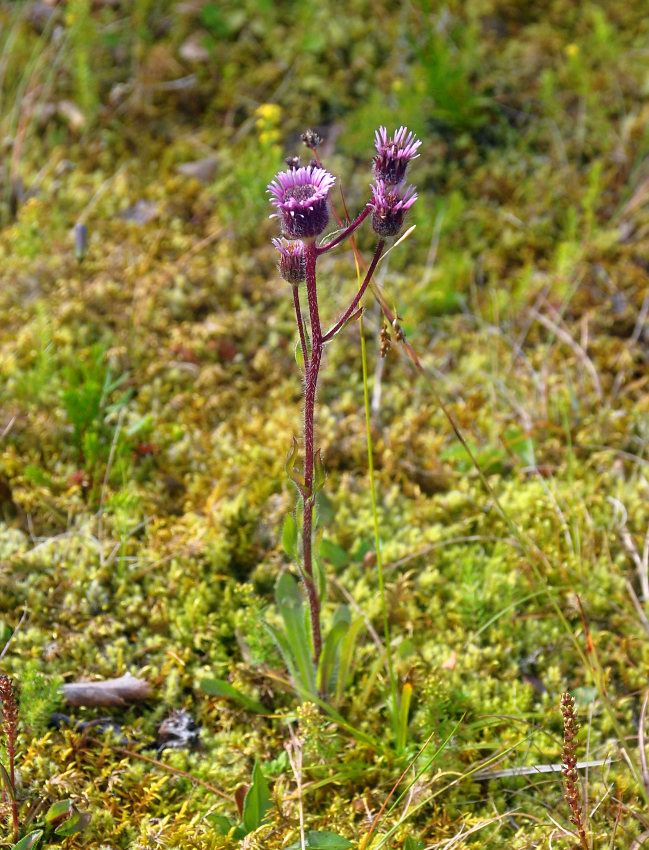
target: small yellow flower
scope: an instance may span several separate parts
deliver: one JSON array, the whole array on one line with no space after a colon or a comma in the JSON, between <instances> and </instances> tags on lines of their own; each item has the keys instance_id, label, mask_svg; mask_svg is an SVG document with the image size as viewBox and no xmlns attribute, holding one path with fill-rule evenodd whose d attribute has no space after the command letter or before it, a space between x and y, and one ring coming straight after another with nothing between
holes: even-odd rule
<instances>
[{"instance_id":1,"label":"small yellow flower","mask_svg":"<svg viewBox=\"0 0 649 850\"><path fill-rule=\"evenodd\" d=\"M257 126L261 128L264 127L274 127L279 124L281 116L281 108L276 104L264 103L257 107L255 114L257 117Z\"/></svg>"},{"instance_id":2,"label":"small yellow flower","mask_svg":"<svg viewBox=\"0 0 649 850\"><path fill-rule=\"evenodd\" d=\"M570 43L565 46L564 51L565 55L569 58L575 57L580 51L579 45L575 43Z\"/></svg>"}]
</instances>

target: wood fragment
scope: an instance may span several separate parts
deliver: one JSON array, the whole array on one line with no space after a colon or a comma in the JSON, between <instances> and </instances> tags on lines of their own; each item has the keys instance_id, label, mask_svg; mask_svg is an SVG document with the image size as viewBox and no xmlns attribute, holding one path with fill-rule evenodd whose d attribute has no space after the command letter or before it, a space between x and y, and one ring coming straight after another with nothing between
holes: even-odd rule
<instances>
[{"instance_id":1,"label":"wood fragment","mask_svg":"<svg viewBox=\"0 0 649 850\"><path fill-rule=\"evenodd\" d=\"M113 679L97 681L68 683L63 685L61 690L67 703L76 706L125 706L132 702L146 699L152 691L149 683L128 673L120 677Z\"/></svg>"}]
</instances>

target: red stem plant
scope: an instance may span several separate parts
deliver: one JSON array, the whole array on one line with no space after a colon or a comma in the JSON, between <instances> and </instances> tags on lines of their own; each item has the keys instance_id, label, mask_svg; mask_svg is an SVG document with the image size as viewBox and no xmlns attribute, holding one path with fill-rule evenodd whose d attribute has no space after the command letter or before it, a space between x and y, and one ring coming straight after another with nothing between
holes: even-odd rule
<instances>
[{"instance_id":1,"label":"red stem plant","mask_svg":"<svg viewBox=\"0 0 649 850\"><path fill-rule=\"evenodd\" d=\"M279 269L281 275L291 286L304 368L304 402L303 435L304 463L302 476L293 469L297 448L295 442L286 467L298 490L302 509L300 573L309 607L314 665L317 667L322 649L321 601L314 569L314 521L316 497L324 482L324 469L319 450L315 445L315 411L318 380L324 348L345 325L359 313L361 300L371 281L388 239L397 236L403 225L405 215L417 198L414 187L405 185L407 164L414 158L421 143L403 126L390 137L382 126L375 134L377 154L372 158L375 183L371 185L372 197L358 216L335 235L318 245L316 241L328 224L329 193L336 179L320 165L316 150L321 141L314 131L308 131L301 137L317 158L308 165L301 168L297 158L287 159L288 170L278 173L268 187L271 199L282 225L283 237L273 241L280 254ZM355 296L333 325L324 332L321 322L318 299L317 260L349 238L368 216L379 240L364 278ZM308 314L308 326L302 311L301 288L305 288Z\"/></svg>"},{"instance_id":2,"label":"red stem plant","mask_svg":"<svg viewBox=\"0 0 649 850\"><path fill-rule=\"evenodd\" d=\"M18 734L18 706L17 689L12 679L4 674L0 674L0 743L4 744L7 760L7 768L3 777L4 781L0 783L5 786L2 793L3 803L10 802L14 843L18 840L19 827L18 810L15 792L15 765L16 745Z\"/></svg>"},{"instance_id":3,"label":"red stem plant","mask_svg":"<svg viewBox=\"0 0 649 850\"><path fill-rule=\"evenodd\" d=\"M570 693L566 692L561 695L561 711L563 716L564 734L562 769L564 780L564 795L570 809L569 819L575 828L579 842L579 847L583 850L591 850L585 833L577 767L576 745L574 740L578 730L575 712L574 701Z\"/></svg>"}]
</instances>

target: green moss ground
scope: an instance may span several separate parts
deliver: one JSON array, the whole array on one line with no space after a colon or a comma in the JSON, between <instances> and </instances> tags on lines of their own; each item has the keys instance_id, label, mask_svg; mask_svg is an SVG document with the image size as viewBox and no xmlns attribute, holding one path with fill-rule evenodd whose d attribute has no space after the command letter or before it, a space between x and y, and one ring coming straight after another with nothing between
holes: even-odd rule
<instances>
[{"instance_id":1,"label":"green moss ground","mask_svg":"<svg viewBox=\"0 0 649 850\"><path fill-rule=\"evenodd\" d=\"M645 3L383 2L96 3L68 0L48 23L41 3L0 4L0 131L4 144L0 210L0 649L26 612L1 666L27 690L39 670L54 682L138 674L152 683L153 696L141 705L108 711L123 724L137 752L173 708L190 710L202 731L199 751L165 751L160 760L190 776L175 774L118 751L116 739L88 746L72 731L47 730L25 705L18 760L23 796L69 799L93 817L86 830L60 842L67 848L222 848L238 844L215 828L216 813L237 821L236 807L204 784L232 796L259 760L274 797L270 820L244 843L273 850L300 841L300 794L284 748L294 730L303 733L303 814L307 829L335 831L359 846L392 786L429 736L442 753L379 825L375 843L400 820L391 847L575 847L559 774L529 772L491 778L475 771L500 752L499 770L561 762L560 693L574 693L580 721L578 760L612 760L583 774L590 846L632 848L648 830L638 731L649 666L649 630L640 577L647 530L649 172L648 26ZM414 688L407 747L398 753L389 740L384 671L369 630L363 631L341 714L374 745L331 725L276 680L283 665L259 631L259 618L273 618L273 583L290 565L281 548L281 523L295 501L283 465L300 423L301 390L290 292L277 275L265 187L308 125L323 132L325 164L341 178L350 210L365 204L375 127L409 125L424 142L411 174L421 196L410 217L417 231L393 252L379 279L389 305L395 304L432 385L420 377L396 341L381 373L382 400L372 430L395 671ZM319 397L318 426L328 477L320 512L326 538L343 550L331 575L328 618L345 590L381 634L365 436L359 329L354 322L328 348ZM355 291L353 257L343 249L321 263L322 313L333 318ZM201 691L204 676L222 677L269 709L263 717ZM365 327L371 375L378 359L380 315L368 297ZM493 488L489 495L438 403L439 392ZM82 264L75 259L72 228L81 219L89 230L88 253ZM188 177L177 166L214 156L207 180ZM498 511L494 494L527 542L522 546ZM147 202L148 221L132 220L136 203ZM107 711L75 709L83 720Z\"/></svg>"}]
</instances>

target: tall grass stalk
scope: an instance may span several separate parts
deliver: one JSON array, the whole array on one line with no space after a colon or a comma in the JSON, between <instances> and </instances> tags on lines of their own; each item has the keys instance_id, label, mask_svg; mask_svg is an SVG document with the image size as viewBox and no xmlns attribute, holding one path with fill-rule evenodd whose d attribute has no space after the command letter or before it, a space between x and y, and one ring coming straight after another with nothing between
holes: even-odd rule
<instances>
[{"instance_id":1,"label":"tall grass stalk","mask_svg":"<svg viewBox=\"0 0 649 850\"><path fill-rule=\"evenodd\" d=\"M394 737L397 745L403 737L399 722L399 706L398 691L391 650L390 633L385 594L384 577L378 517L371 430L371 413L368 382L367 355L364 335L363 314L361 313L359 320L359 330L361 346L361 355L367 450L373 522L378 581L383 623L383 630L391 697L390 712Z\"/></svg>"}]
</instances>

